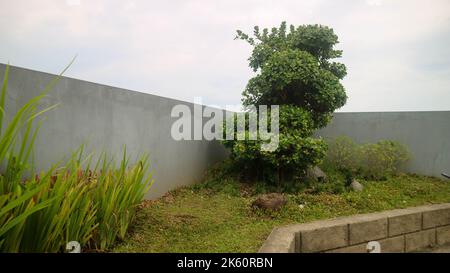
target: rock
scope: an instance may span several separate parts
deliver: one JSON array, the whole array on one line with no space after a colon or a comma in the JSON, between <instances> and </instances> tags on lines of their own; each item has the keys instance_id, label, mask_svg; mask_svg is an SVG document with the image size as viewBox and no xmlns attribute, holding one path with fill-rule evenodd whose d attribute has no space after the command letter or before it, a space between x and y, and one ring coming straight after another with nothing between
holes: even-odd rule
<instances>
[{"instance_id":1,"label":"rock","mask_svg":"<svg viewBox=\"0 0 450 273\"><path fill-rule=\"evenodd\" d=\"M270 194L265 194L261 195L253 202L251 206L254 208L266 209L271 210L280 210L287 202L287 200L282 194L278 193L268 193Z\"/></svg>"},{"instance_id":2,"label":"rock","mask_svg":"<svg viewBox=\"0 0 450 273\"><path fill-rule=\"evenodd\" d=\"M357 180L353 179L351 184L350 185L351 188L355 191L362 191L363 189L363 185L358 182Z\"/></svg>"},{"instance_id":3,"label":"rock","mask_svg":"<svg viewBox=\"0 0 450 273\"><path fill-rule=\"evenodd\" d=\"M172 203L174 202L174 198L173 195L169 192L164 195L162 197L163 202L168 203Z\"/></svg>"},{"instance_id":4,"label":"rock","mask_svg":"<svg viewBox=\"0 0 450 273\"><path fill-rule=\"evenodd\" d=\"M320 182L324 182L327 176L326 175L319 167L315 166L316 167L310 168L308 169L306 174L308 179L309 179Z\"/></svg>"}]
</instances>

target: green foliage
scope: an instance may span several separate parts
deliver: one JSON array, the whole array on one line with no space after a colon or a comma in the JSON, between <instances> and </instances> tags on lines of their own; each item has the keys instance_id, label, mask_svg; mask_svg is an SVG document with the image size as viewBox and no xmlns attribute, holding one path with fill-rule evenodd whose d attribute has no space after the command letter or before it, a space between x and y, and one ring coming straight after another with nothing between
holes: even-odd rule
<instances>
[{"instance_id":1,"label":"green foliage","mask_svg":"<svg viewBox=\"0 0 450 273\"><path fill-rule=\"evenodd\" d=\"M279 28L265 29L260 31L259 27L255 27L253 38L239 30L236 38L246 41L254 47L249 62L250 67L256 72L256 76L250 79L243 93L243 106L280 105L279 130L279 146L274 152L268 152L261 149L262 140L228 140L223 142L231 151L231 157L238 167L237 171L243 174L245 179L260 180L267 182L284 182L302 179L307 169L320 163L325 154L327 145L322 139L313 137L314 131L326 125L331 120L331 113L345 104L346 100L345 90L339 81L346 75L345 65L330 60L340 57L343 52L334 49L338 40L332 29L325 26L315 25L290 26L289 31L284 21ZM247 130L246 136L250 135Z\"/></svg>"},{"instance_id":2,"label":"green foliage","mask_svg":"<svg viewBox=\"0 0 450 273\"><path fill-rule=\"evenodd\" d=\"M114 244L117 239L123 240L130 224L134 218L136 206L143 200L145 194L149 189L152 183L151 177L146 176L145 172L148 168L148 162L146 157L139 160L137 164L128 169L128 162L125 152L119 169L115 169L112 164L106 162L107 159L105 155L103 162L103 166L97 179L97 186L94 190L93 195L97 209L96 218L98 225L98 229L94 237L94 246L98 249L107 249Z\"/></svg>"},{"instance_id":3,"label":"green foliage","mask_svg":"<svg viewBox=\"0 0 450 273\"><path fill-rule=\"evenodd\" d=\"M397 142L387 140L383 140L373 144L366 144L361 146L361 164L360 169L363 177L377 180L386 178L387 177L398 173L401 168L410 158L410 154L405 146Z\"/></svg>"},{"instance_id":4,"label":"green foliage","mask_svg":"<svg viewBox=\"0 0 450 273\"><path fill-rule=\"evenodd\" d=\"M287 49L283 51L274 53L261 68L261 72L249 81L243 94L244 98L243 101L244 105L292 105L297 106L308 111L318 127L325 126L331 114L336 109L342 107L346 101L345 91L338 78L329 71L321 67L315 57L306 52L294 49Z\"/></svg>"},{"instance_id":5,"label":"green foliage","mask_svg":"<svg viewBox=\"0 0 450 273\"><path fill-rule=\"evenodd\" d=\"M262 183L251 185L234 182L235 188L242 190L239 195L225 193L221 191L219 186L213 191L208 187L200 189L198 184L172 192L170 199L162 198L151 203L144 209L139 211L133 231L123 242L115 246L113 252L172 252L176 253L183 252L218 253L243 252L256 253L275 227L352 215L438 203L450 202L450 183L436 178L411 175L400 175L384 181L360 181L364 186L364 191L360 192L350 191L339 193L329 193L337 189L330 189L317 194L312 194L308 192L300 192L293 194L284 194L288 199L286 206L277 213L268 213L261 210L256 211L251 208L251 203L255 200L255 196L250 196L245 193L260 191L255 187L264 187ZM226 185L234 183L229 178Z\"/></svg>"},{"instance_id":6,"label":"green foliage","mask_svg":"<svg viewBox=\"0 0 450 273\"><path fill-rule=\"evenodd\" d=\"M274 52L282 51L286 49L294 49L306 52L318 59L321 65L326 68L337 66L330 62L330 59L338 58L342 56L342 51L333 49L338 42L338 37L334 33L332 29L326 26L316 25L303 25L296 27L291 24L288 31L286 22L282 22L279 28L274 27L270 31L265 27L261 32L258 26L254 26L254 37L251 37L238 29L236 38L247 41L250 45L254 46L253 55L249 58L250 66L255 72L264 65ZM340 69L333 69L340 72L335 75L342 79L346 75L345 66Z\"/></svg>"},{"instance_id":7,"label":"green foliage","mask_svg":"<svg viewBox=\"0 0 450 273\"><path fill-rule=\"evenodd\" d=\"M358 176L368 179L381 180L398 173L406 162L410 159L410 155L406 147L398 142L387 140L383 140L376 143L370 143L359 145L355 143L348 137L339 137L330 141L328 150L324 165L329 169L335 169L347 175Z\"/></svg>"},{"instance_id":8,"label":"green foliage","mask_svg":"<svg viewBox=\"0 0 450 273\"><path fill-rule=\"evenodd\" d=\"M253 196L266 193L277 192L292 194L296 194L302 192L307 192L312 194L327 193L341 193L347 191L345 175L344 177L341 172L331 170L327 171L327 180L322 182L307 179L300 183L295 180L288 180L283 183L269 183L263 180L254 180L253 176L249 178L242 176L242 172L237 171L235 161L231 159L227 159L210 168L204 177L203 181L192 186L193 191L201 191L205 190L212 193L219 193L231 196ZM248 183L241 183L244 181Z\"/></svg>"},{"instance_id":9,"label":"green foliage","mask_svg":"<svg viewBox=\"0 0 450 273\"><path fill-rule=\"evenodd\" d=\"M23 196L31 196L31 202L32 206L25 204L8 212L8 218L13 220L18 219L22 212L27 213L27 217L21 218L18 225L1 235L3 243L0 247L0 252L63 252L68 241L78 241L83 248L102 250L108 249L117 240L123 239L130 223L133 219L136 208L151 185L149 177L145 177L147 162L145 157L138 161L139 163L128 169L126 161L122 161L122 168L116 169L105 156L97 162L97 166L102 166L102 170L83 170L81 161L74 156L65 166L41 174L21 184L20 180L10 182L18 191L23 192ZM30 212L33 207L38 207L41 209ZM8 224L1 222L1 228ZM8 193L1 196L7 196L12 193ZM10 199L9 204L14 203Z\"/></svg>"},{"instance_id":10,"label":"green foliage","mask_svg":"<svg viewBox=\"0 0 450 273\"><path fill-rule=\"evenodd\" d=\"M3 173L0 177L0 249L9 248L7 239L9 239L13 248L19 243L13 240L22 235L25 221L29 216L44 208L49 205L49 201L40 203L35 202L34 197L39 191L43 189L43 185L22 185L21 180L21 176L28 167L26 163L31 153L32 147L39 127L33 126L33 122L37 117L48 109L41 111L37 110L38 103L45 93L29 101L18 110L14 116L13 115L7 123L6 101L9 70L9 65L6 68L0 95L0 163L4 166ZM18 136L23 133L21 142Z\"/></svg>"},{"instance_id":11,"label":"green foliage","mask_svg":"<svg viewBox=\"0 0 450 273\"><path fill-rule=\"evenodd\" d=\"M265 143L262 139L256 140L247 139L238 141L234 140L228 140L223 142L231 151L231 158L237 167L234 169L238 172L244 174L244 180L262 180L268 182L288 181L304 175L303 170L305 170L310 166L314 166L320 163L320 159L324 157L326 149L326 143L320 138L311 137L314 130L314 124L308 112L298 107L289 105L284 105L280 107L279 125L280 132L278 148L274 151L264 151L260 146Z\"/></svg>"},{"instance_id":12,"label":"green foliage","mask_svg":"<svg viewBox=\"0 0 450 273\"><path fill-rule=\"evenodd\" d=\"M306 110L310 113L317 127L325 126L334 110L343 106L347 98L343 87L339 82L346 74L345 65L330 60L341 57L343 51L333 49L339 40L331 28L319 25L302 25L295 28L292 24L288 30L284 21L279 28L265 29L261 32L256 25L253 38L239 30L236 38L244 40L254 47L252 54L249 59L250 67L260 73L250 80L243 94L243 105L294 105Z\"/></svg>"},{"instance_id":13,"label":"green foliage","mask_svg":"<svg viewBox=\"0 0 450 273\"><path fill-rule=\"evenodd\" d=\"M34 175L33 166L28 163L39 128L36 124L36 118L52 108L39 111L40 102L45 93L29 101L6 122L5 100L9 68L7 66L0 98L0 124L4 127L0 134L0 163L6 166L0 176L0 252L53 252L64 251L68 241L77 241L85 248L107 249L118 239L123 239L129 224L135 214L135 209L151 185L151 176L146 175L148 164L147 156L140 158L135 166L129 167L125 152L118 170L112 161L107 159L106 155L100 158L91 171L90 164L92 155L82 159L82 148L74 154L65 166L54 165L50 170ZM48 90L57 81L52 81L44 91ZM25 180L23 174L31 174L30 178Z\"/></svg>"},{"instance_id":14,"label":"green foliage","mask_svg":"<svg viewBox=\"0 0 450 273\"><path fill-rule=\"evenodd\" d=\"M343 172L348 173L346 172L355 173L358 171L360 162L358 146L351 138L343 136L328 141L328 148L324 164L337 170Z\"/></svg>"},{"instance_id":15,"label":"green foliage","mask_svg":"<svg viewBox=\"0 0 450 273\"><path fill-rule=\"evenodd\" d=\"M236 174L239 174L235 169L235 164L228 159L224 159L226 160L220 162L209 168L204 177L202 183L195 183L191 188L196 191L207 190L213 192L220 192L232 196L240 196L240 189L241 185L238 183L236 183Z\"/></svg>"}]
</instances>

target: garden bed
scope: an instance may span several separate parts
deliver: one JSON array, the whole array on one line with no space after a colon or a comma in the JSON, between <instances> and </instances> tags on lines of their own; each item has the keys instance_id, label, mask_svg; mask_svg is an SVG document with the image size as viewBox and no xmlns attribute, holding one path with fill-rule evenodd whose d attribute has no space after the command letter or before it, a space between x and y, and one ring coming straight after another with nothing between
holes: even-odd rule
<instances>
[{"instance_id":1,"label":"garden bed","mask_svg":"<svg viewBox=\"0 0 450 273\"><path fill-rule=\"evenodd\" d=\"M145 202L139 212L135 224L126 239L111 251L116 252L257 252L274 227L288 224L309 222L315 220L332 218L342 216L430 204L450 202L450 183L436 178L412 175L400 175L383 181L360 181L364 186L363 192L346 191L339 193L308 193L286 194L288 202L284 208L277 212L270 212L252 209L250 205L255 199L256 187L242 184L232 181L224 181L220 190L212 189L201 184L179 189L170 193L158 200Z\"/></svg>"}]
</instances>

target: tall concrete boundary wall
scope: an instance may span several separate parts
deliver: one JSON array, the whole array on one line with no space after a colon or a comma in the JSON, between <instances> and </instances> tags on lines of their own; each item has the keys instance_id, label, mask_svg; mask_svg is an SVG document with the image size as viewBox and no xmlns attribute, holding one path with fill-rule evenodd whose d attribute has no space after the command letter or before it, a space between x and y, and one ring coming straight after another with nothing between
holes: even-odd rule
<instances>
[{"instance_id":1,"label":"tall concrete boundary wall","mask_svg":"<svg viewBox=\"0 0 450 273\"><path fill-rule=\"evenodd\" d=\"M171 127L176 118L171 117L172 108L179 104L187 105L193 114L194 104L144 93L137 92L65 77L62 77L43 102L44 107L59 104L57 108L46 113L35 147L36 169L41 170L48 169L52 164L65 159L82 144L86 144L88 151L100 152L105 151L116 158L120 158L124 144L127 148L128 154L134 156L147 152L150 156L155 183L146 198L155 198L174 188L199 181L209 166L227 157L227 150L218 141L194 140L175 141L171 136ZM393 112L371 113L335 113L333 120L327 127L317 132L317 135L329 138L345 135L360 143L373 142L384 139L396 140L408 146L413 156L407 167L407 171L420 174L438 176L443 171L450 172L450 110L439 112ZM11 66L9 79L7 113L11 114L30 99L40 94L42 90L56 75ZM0 63L0 77L2 80L6 66ZM196 121L205 123L207 119L200 120L196 117ZM191 120L191 132L195 122Z\"/></svg>"},{"instance_id":2,"label":"tall concrete boundary wall","mask_svg":"<svg viewBox=\"0 0 450 273\"><path fill-rule=\"evenodd\" d=\"M379 140L395 140L407 146L412 154L412 158L406 167L408 172L439 177L443 171L450 172L450 111L433 111L431 112L377 112L355 113L335 113L332 122L325 128L317 132L317 135L327 138L334 138L340 136L348 136L358 143L375 142Z\"/></svg>"},{"instance_id":3,"label":"tall concrete boundary wall","mask_svg":"<svg viewBox=\"0 0 450 273\"><path fill-rule=\"evenodd\" d=\"M145 198L155 198L162 195L171 189L199 181L208 167L214 163L225 158L227 153L224 147L218 142L202 140L193 141L175 141L171 136L171 127L176 118L171 118L172 107L179 104L187 105L193 114L194 104L167 98L84 81L70 78L62 77L43 102L44 107L59 104L57 108L46 113L39 136L36 141L35 150L36 169L41 170L48 169L52 164L65 159L82 144L86 144L88 151L100 152L105 151L119 160L122 154L122 147L126 144L127 152L134 159L138 154L149 153L155 183ZM10 115L30 99L40 94L42 90L56 75L10 66L8 90L7 114ZM0 77L2 80L6 68L5 64L0 64Z\"/></svg>"}]
</instances>

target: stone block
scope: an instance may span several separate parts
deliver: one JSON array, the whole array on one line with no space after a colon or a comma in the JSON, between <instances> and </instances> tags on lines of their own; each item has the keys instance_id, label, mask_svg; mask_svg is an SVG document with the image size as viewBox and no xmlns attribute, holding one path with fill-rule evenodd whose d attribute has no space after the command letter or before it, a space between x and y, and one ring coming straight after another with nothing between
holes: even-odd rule
<instances>
[{"instance_id":1,"label":"stone block","mask_svg":"<svg viewBox=\"0 0 450 273\"><path fill-rule=\"evenodd\" d=\"M302 252L318 252L336 248L343 247L348 245L348 228L347 224L343 224L339 225L322 227L316 229L302 230L300 236L300 243L301 241L300 250Z\"/></svg>"},{"instance_id":2,"label":"stone block","mask_svg":"<svg viewBox=\"0 0 450 273\"><path fill-rule=\"evenodd\" d=\"M370 216L368 217L359 217L354 219L349 225L349 244L353 245L365 242L386 238L387 236L387 217Z\"/></svg>"},{"instance_id":3,"label":"stone block","mask_svg":"<svg viewBox=\"0 0 450 273\"><path fill-rule=\"evenodd\" d=\"M436 232L435 228L430 230L426 230L409 234L405 235L405 252L411 252L432 247L436 244Z\"/></svg>"},{"instance_id":4,"label":"stone block","mask_svg":"<svg viewBox=\"0 0 450 273\"><path fill-rule=\"evenodd\" d=\"M389 226L388 235L390 237L412 232L419 231L421 230L422 224L422 213L416 212L418 213L413 213L409 214L401 215L390 217L388 219L389 224L387 225Z\"/></svg>"},{"instance_id":5,"label":"stone block","mask_svg":"<svg viewBox=\"0 0 450 273\"><path fill-rule=\"evenodd\" d=\"M379 241L381 249L381 253L401 253L405 252L405 240L404 236L396 236L398 237L394 237L385 239Z\"/></svg>"},{"instance_id":6,"label":"stone block","mask_svg":"<svg viewBox=\"0 0 450 273\"><path fill-rule=\"evenodd\" d=\"M443 226L445 227L440 227L436 229L437 244L440 245L446 244L450 243L450 226Z\"/></svg>"},{"instance_id":7,"label":"stone block","mask_svg":"<svg viewBox=\"0 0 450 273\"><path fill-rule=\"evenodd\" d=\"M423 212L423 229L426 229L440 226L449 225L450 225L450 208L442 208L442 209L427 211Z\"/></svg>"},{"instance_id":8,"label":"stone block","mask_svg":"<svg viewBox=\"0 0 450 273\"><path fill-rule=\"evenodd\" d=\"M327 253L367 253L367 244L361 244L352 246L346 247L344 247L332 250L326 251L324 252Z\"/></svg>"},{"instance_id":9,"label":"stone block","mask_svg":"<svg viewBox=\"0 0 450 273\"><path fill-rule=\"evenodd\" d=\"M295 252L295 235L296 234L285 228L275 228L271 233L264 243L262 247L257 251L260 253L291 253Z\"/></svg>"}]
</instances>

